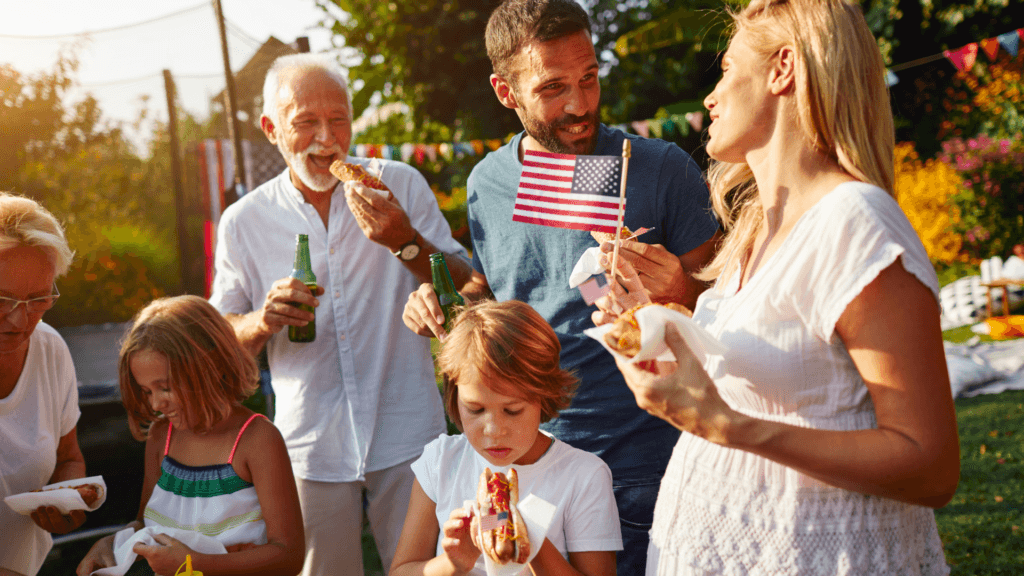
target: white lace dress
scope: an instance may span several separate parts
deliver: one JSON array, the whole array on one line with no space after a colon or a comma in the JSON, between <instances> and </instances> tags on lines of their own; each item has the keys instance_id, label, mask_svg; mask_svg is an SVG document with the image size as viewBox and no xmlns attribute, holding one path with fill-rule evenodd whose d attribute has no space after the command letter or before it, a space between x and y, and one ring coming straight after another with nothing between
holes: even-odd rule
<instances>
[{"instance_id":1,"label":"white lace dress","mask_svg":"<svg viewBox=\"0 0 1024 576\"><path fill-rule=\"evenodd\" d=\"M937 279L918 237L893 199L879 188L858 182L840 185L802 216L782 245L737 293L738 274L721 289L704 292L697 304L693 318L731 348L725 357L713 357L706 366L726 402L739 411L758 418L817 429L854 430L876 427L874 408L866 387L833 327L849 303L883 270L899 258L905 268L938 295ZM800 575L948 575L932 509L832 487L760 456L719 446L684 432L676 446L659 492L652 532L652 557L658 558L656 574Z\"/></svg>"}]
</instances>

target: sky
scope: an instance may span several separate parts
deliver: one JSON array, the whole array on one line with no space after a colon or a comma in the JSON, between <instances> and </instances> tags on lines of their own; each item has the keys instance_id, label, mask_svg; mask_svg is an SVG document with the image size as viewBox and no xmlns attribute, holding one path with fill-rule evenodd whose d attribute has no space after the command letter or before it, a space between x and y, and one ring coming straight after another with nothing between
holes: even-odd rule
<instances>
[{"instance_id":1,"label":"sky","mask_svg":"<svg viewBox=\"0 0 1024 576\"><path fill-rule=\"evenodd\" d=\"M0 22L0 63L7 63L23 75L52 70L60 51L75 46L80 63L77 75L80 86L71 98L76 100L85 90L97 98L104 118L132 123L145 105L152 119L128 133L138 143L144 142L153 119L166 122L167 112L162 70L169 69L174 77L181 107L203 119L208 116L210 99L224 88L224 71L218 32L212 0L28 0L6 2ZM333 50L330 32L317 25L326 16L313 0L220 0L226 21L230 64L237 72L270 35L288 44L301 36L308 36L312 53Z\"/></svg>"}]
</instances>

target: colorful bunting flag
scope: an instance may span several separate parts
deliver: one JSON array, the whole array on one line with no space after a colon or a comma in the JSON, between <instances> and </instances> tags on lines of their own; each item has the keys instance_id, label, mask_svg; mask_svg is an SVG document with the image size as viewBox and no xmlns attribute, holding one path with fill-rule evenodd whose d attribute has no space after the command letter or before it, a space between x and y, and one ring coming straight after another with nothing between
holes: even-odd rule
<instances>
[{"instance_id":1,"label":"colorful bunting flag","mask_svg":"<svg viewBox=\"0 0 1024 576\"><path fill-rule=\"evenodd\" d=\"M971 43L955 50L947 50L942 53L951 61L958 71L971 70L975 63L978 50L978 43Z\"/></svg>"},{"instance_id":2,"label":"colorful bunting flag","mask_svg":"<svg viewBox=\"0 0 1024 576\"><path fill-rule=\"evenodd\" d=\"M648 125L647 121L636 121L631 123L633 130L638 134L645 138L649 137Z\"/></svg>"},{"instance_id":3,"label":"colorful bunting flag","mask_svg":"<svg viewBox=\"0 0 1024 576\"><path fill-rule=\"evenodd\" d=\"M998 55L999 47L999 42L997 38L987 38L989 39L980 40L979 43L983 51L988 57L990 61L994 61Z\"/></svg>"},{"instance_id":4,"label":"colorful bunting flag","mask_svg":"<svg viewBox=\"0 0 1024 576\"><path fill-rule=\"evenodd\" d=\"M887 87L891 87L898 83L899 79L896 74L889 69L885 69L885 80Z\"/></svg>"},{"instance_id":5,"label":"colorful bunting flag","mask_svg":"<svg viewBox=\"0 0 1024 576\"><path fill-rule=\"evenodd\" d=\"M582 230L593 230L615 233L620 209L620 186L624 159L619 156L580 156L527 150L524 157L523 166L513 212L513 221L562 228Z\"/></svg>"},{"instance_id":6,"label":"colorful bunting flag","mask_svg":"<svg viewBox=\"0 0 1024 576\"><path fill-rule=\"evenodd\" d=\"M996 37L998 42L1011 56L1015 58L1017 57L1020 38L1024 36L1024 29L1020 29L1002 34Z\"/></svg>"}]
</instances>

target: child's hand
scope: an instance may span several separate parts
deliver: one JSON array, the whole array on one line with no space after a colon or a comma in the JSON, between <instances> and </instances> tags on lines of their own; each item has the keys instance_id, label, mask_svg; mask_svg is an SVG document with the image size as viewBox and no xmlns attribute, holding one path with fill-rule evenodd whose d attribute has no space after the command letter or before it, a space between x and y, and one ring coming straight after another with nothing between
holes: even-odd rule
<instances>
[{"instance_id":1,"label":"child's hand","mask_svg":"<svg viewBox=\"0 0 1024 576\"><path fill-rule=\"evenodd\" d=\"M109 535L95 542L87 554L82 560L77 568L76 572L77 576L88 576L94 571L101 568L112 567L117 564L113 549L114 535Z\"/></svg>"},{"instance_id":2,"label":"child's hand","mask_svg":"<svg viewBox=\"0 0 1024 576\"><path fill-rule=\"evenodd\" d=\"M459 574L465 574L471 571L481 553L472 539L470 528L473 517L472 509L458 508L452 511L449 519L442 527L443 536L442 543L442 548L454 566Z\"/></svg>"},{"instance_id":3,"label":"child's hand","mask_svg":"<svg viewBox=\"0 0 1024 576\"><path fill-rule=\"evenodd\" d=\"M132 551L146 559L152 569L157 575L172 576L185 561L188 554L196 555L194 551L179 541L165 534L157 534L153 537L160 545L153 545L135 544Z\"/></svg>"}]
</instances>

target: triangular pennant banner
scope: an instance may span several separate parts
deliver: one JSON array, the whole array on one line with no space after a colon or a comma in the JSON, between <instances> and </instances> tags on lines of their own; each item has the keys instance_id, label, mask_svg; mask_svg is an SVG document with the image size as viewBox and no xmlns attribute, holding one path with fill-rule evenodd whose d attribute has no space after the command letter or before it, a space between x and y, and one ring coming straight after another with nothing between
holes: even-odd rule
<instances>
[{"instance_id":1,"label":"triangular pennant banner","mask_svg":"<svg viewBox=\"0 0 1024 576\"><path fill-rule=\"evenodd\" d=\"M408 163L412 156L413 155L415 146L411 143L405 143L401 145L400 149L401 161Z\"/></svg>"},{"instance_id":2,"label":"triangular pennant banner","mask_svg":"<svg viewBox=\"0 0 1024 576\"><path fill-rule=\"evenodd\" d=\"M649 137L648 125L647 121L636 121L631 123L631 126L635 132L645 138Z\"/></svg>"},{"instance_id":3,"label":"triangular pennant banner","mask_svg":"<svg viewBox=\"0 0 1024 576\"><path fill-rule=\"evenodd\" d=\"M439 148L437 144L429 144L426 149L426 153L427 157L432 163L437 161L438 152Z\"/></svg>"},{"instance_id":4,"label":"triangular pennant banner","mask_svg":"<svg viewBox=\"0 0 1024 576\"><path fill-rule=\"evenodd\" d=\"M649 132L651 137L657 138L661 138L663 134L663 126L660 121L655 120L651 120L646 123Z\"/></svg>"},{"instance_id":5,"label":"triangular pennant banner","mask_svg":"<svg viewBox=\"0 0 1024 576\"><path fill-rule=\"evenodd\" d=\"M695 131L699 132L702 128L704 116L702 112L690 112L685 115L686 120L693 129Z\"/></svg>"},{"instance_id":6,"label":"triangular pennant banner","mask_svg":"<svg viewBox=\"0 0 1024 576\"><path fill-rule=\"evenodd\" d=\"M439 146L439 151L441 155L445 160L450 162L453 158L453 149L451 143L441 143Z\"/></svg>"},{"instance_id":7,"label":"triangular pennant banner","mask_svg":"<svg viewBox=\"0 0 1024 576\"><path fill-rule=\"evenodd\" d=\"M424 163L426 152L426 145L422 144L415 144L414 149L413 156L416 163L420 165Z\"/></svg>"},{"instance_id":8,"label":"triangular pennant banner","mask_svg":"<svg viewBox=\"0 0 1024 576\"><path fill-rule=\"evenodd\" d=\"M898 83L899 79L896 74L889 69L885 69L885 80L887 87L891 87Z\"/></svg>"},{"instance_id":9,"label":"triangular pennant banner","mask_svg":"<svg viewBox=\"0 0 1024 576\"><path fill-rule=\"evenodd\" d=\"M680 135L684 137L689 135L690 131L690 126L687 119L685 115L677 114L673 114L671 117L673 123L675 127L678 131Z\"/></svg>"},{"instance_id":10,"label":"triangular pennant banner","mask_svg":"<svg viewBox=\"0 0 1024 576\"><path fill-rule=\"evenodd\" d=\"M991 61L995 60L998 54L1000 44L997 38L987 38L989 39L980 40L979 43L982 49Z\"/></svg>"},{"instance_id":11,"label":"triangular pennant banner","mask_svg":"<svg viewBox=\"0 0 1024 576\"><path fill-rule=\"evenodd\" d=\"M484 144L482 140L472 140L470 144L474 151L475 155L482 155L484 151Z\"/></svg>"},{"instance_id":12,"label":"triangular pennant banner","mask_svg":"<svg viewBox=\"0 0 1024 576\"><path fill-rule=\"evenodd\" d=\"M362 144L357 144L355 150L355 156L360 157L366 157L366 145Z\"/></svg>"},{"instance_id":13,"label":"triangular pennant banner","mask_svg":"<svg viewBox=\"0 0 1024 576\"><path fill-rule=\"evenodd\" d=\"M487 147L492 151L496 151L498 149L502 146L502 141L499 139L488 139L486 142Z\"/></svg>"},{"instance_id":14,"label":"triangular pennant banner","mask_svg":"<svg viewBox=\"0 0 1024 576\"><path fill-rule=\"evenodd\" d=\"M1024 29L1020 29L1015 31L1010 32L997 36L996 39L1002 48L1012 56L1010 57L1016 57L1018 53L1019 41L1022 35L1024 35Z\"/></svg>"},{"instance_id":15,"label":"triangular pennant banner","mask_svg":"<svg viewBox=\"0 0 1024 576\"><path fill-rule=\"evenodd\" d=\"M947 50L942 53L951 61L958 71L970 70L974 66L978 50L978 43L972 43L955 50Z\"/></svg>"}]
</instances>

